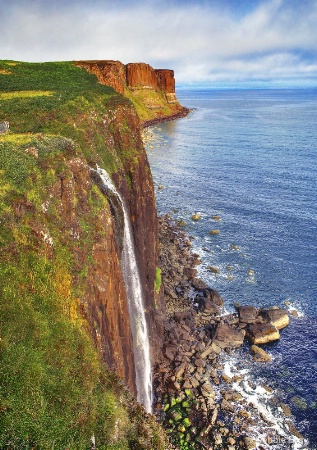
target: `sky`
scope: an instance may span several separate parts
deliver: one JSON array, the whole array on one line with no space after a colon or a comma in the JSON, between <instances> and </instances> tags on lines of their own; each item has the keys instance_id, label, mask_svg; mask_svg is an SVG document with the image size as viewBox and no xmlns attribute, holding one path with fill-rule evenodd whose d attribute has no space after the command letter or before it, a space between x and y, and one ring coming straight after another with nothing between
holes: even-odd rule
<instances>
[{"instance_id":1,"label":"sky","mask_svg":"<svg viewBox=\"0 0 317 450\"><path fill-rule=\"evenodd\" d=\"M0 0L0 59L6 59L35 62L89 59L108 59L119 60L125 64L131 62L145 62L156 68L166 68L175 70L175 77L178 85L193 85L216 86L225 85L312 86L317 86L317 0L116 0Z\"/></svg>"}]
</instances>

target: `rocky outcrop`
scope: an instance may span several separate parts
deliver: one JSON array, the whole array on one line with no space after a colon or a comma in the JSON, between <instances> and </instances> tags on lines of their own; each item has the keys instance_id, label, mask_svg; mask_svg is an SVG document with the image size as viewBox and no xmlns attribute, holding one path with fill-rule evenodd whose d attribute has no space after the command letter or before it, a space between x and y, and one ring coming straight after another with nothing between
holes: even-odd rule
<instances>
[{"instance_id":1,"label":"rocky outcrop","mask_svg":"<svg viewBox=\"0 0 317 450\"><path fill-rule=\"evenodd\" d=\"M151 89L156 90L160 89L163 90L161 86L159 88L159 81L155 71L149 64L141 63L130 63L126 65L126 84L128 88L133 89Z\"/></svg>"},{"instance_id":2,"label":"rocky outcrop","mask_svg":"<svg viewBox=\"0 0 317 450\"><path fill-rule=\"evenodd\" d=\"M165 93L168 103L176 103L178 102L176 97L175 90L175 83L174 72L173 70L163 69L155 69L155 71L158 81L158 85L161 91L165 92Z\"/></svg>"},{"instance_id":3,"label":"rocky outcrop","mask_svg":"<svg viewBox=\"0 0 317 450\"><path fill-rule=\"evenodd\" d=\"M180 117L184 117L190 111L186 108L183 108L179 103L176 97L174 71L166 69L154 69L148 64L142 63L129 63L125 65L118 61L106 60L98 61L75 61L74 63L79 66L96 75L99 82L111 87L131 100L135 107L143 125L147 126L165 120L172 120Z\"/></svg>"},{"instance_id":4,"label":"rocky outcrop","mask_svg":"<svg viewBox=\"0 0 317 450\"><path fill-rule=\"evenodd\" d=\"M80 61L76 62L76 65L85 68L88 72L96 75L99 82L106 85L111 87L115 90L121 94L124 94L124 90L126 85L126 67L122 63L118 61L108 60L90 60L88 61Z\"/></svg>"}]
</instances>

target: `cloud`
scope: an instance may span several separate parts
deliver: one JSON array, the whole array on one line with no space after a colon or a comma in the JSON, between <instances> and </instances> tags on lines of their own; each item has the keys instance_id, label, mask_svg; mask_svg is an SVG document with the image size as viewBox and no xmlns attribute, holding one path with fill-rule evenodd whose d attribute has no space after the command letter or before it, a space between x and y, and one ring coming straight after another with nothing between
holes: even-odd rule
<instances>
[{"instance_id":1,"label":"cloud","mask_svg":"<svg viewBox=\"0 0 317 450\"><path fill-rule=\"evenodd\" d=\"M174 68L178 81L213 81L222 78L226 80L284 78L317 77L316 61L317 51L317 0L289 1L285 0L229 1L176 1L158 0L132 2L108 0L69 1L65 4L58 0L54 2L40 1L32 3L12 0L0 6L3 11L0 50L0 58L33 61L88 59L118 59L125 63L144 61L155 67Z\"/></svg>"}]
</instances>

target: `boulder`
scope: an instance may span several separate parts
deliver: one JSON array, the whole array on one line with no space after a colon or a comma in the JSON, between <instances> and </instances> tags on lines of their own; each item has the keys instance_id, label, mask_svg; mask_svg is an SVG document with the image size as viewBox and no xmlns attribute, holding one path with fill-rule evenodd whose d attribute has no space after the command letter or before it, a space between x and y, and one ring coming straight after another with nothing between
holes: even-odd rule
<instances>
[{"instance_id":1,"label":"boulder","mask_svg":"<svg viewBox=\"0 0 317 450\"><path fill-rule=\"evenodd\" d=\"M248 327L247 333L247 337L252 344L263 344L277 340L281 337L276 327L271 324L267 323L262 324L253 324Z\"/></svg>"},{"instance_id":2,"label":"boulder","mask_svg":"<svg viewBox=\"0 0 317 450\"><path fill-rule=\"evenodd\" d=\"M211 314L215 314L219 315L219 313L220 311L218 306L210 300L207 298L203 298L199 297L197 301L199 310L211 315Z\"/></svg>"},{"instance_id":3,"label":"boulder","mask_svg":"<svg viewBox=\"0 0 317 450\"><path fill-rule=\"evenodd\" d=\"M285 416L287 417L291 417L292 415L291 409L290 408L287 404L283 403L280 403L279 406L282 410Z\"/></svg>"},{"instance_id":4,"label":"boulder","mask_svg":"<svg viewBox=\"0 0 317 450\"><path fill-rule=\"evenodd\" d=\"M274 308L270 309L269 308L265 309L260 310L260 316L267 322L271 324L277 328L279 330L285 327L289 324L289 316L287 311L283 309L279 308Z\"/></svg>"},{"instance_id":5,"label":"boulder","mask_svg":"<svg viewBox=\"0 0 317 450\"><path fill-rule=\"evenodd\" d=\"M209 289L209 291L211 295L212 302L218 306L221 307L224 305L224 302L219 293L219 292L213 289Z\"/></svg>"},{"instance_id":6,"label":"boulder","mask_svg":"<svg viewBox=\"0 0 317 450\"><path fill-rule=\"evenodd\" d=\"M208 271L215 274L220 274L220 269L218 267L214 266L212 266L208 265L207 268Z\"/></svg>"},{"instance_id":7,"label":"boulder","mask_svg":"<svg viewBox=\"0 0 317 450\"><path fill-rule=\"evenodd\" d=\"M236 330L228 325L220 323L217 327L213 340L215 344L222 348L229 347L239 347L243 344L244 338L244 334L240 331Z\"/></svg>"},{"instance_id":8,"label":"boulder","mask_svg":"<svg viewBox=\"0 0 317 450\"><path fill-rule=\"evenodd\" d=\"M271 357L266 351L256 345L252 345L250 349L250 353L254 355L253 356L254 361L259 362L270 362L272 358Z\"/></svg>"},{"instance_id":9,"label":"boulder","mask_svg":"<svg viewBox=\"0 0 317 450\"><path fill-rule=\"evenodd\" d=\"M239 318L240 322L246 323L248 324L252 324L256 322L258 315L259 312L258 309L252 306L240 306L238 309Z\"/></svg>"},{"instance_id":10,"label":"boulder","mask_svg":"<svg viewBox=\"0 0 317 450\"><path fill-rule=\"evenodd\" d=\"M212 386L210 382L206 381L201 387L201 391L203 396L206 397L212 397L212 399L215 395L215 391L214 393Z\"/></svg>"},{"instance_id":11,"label":"boulder","mask_svg":"<svg viewBox=\"0 0 317 450\"><path fill-rule=\"evenodd\" d=\"M203 359L207 357L209 354L213 352L213 350L212 346L207 346L209 347L205 348L201 354L201 358Z\"/></svg>"},{"instance_id":12,"label":"boulder","mask_svg":"<svg viewBox=\"0 0 317 450\"><path fill-rule=\"evenodd\" d=\"M193 311L180 311L174 313L174 320L179 323L182 321L189 321L194 318L192 317L194 316Z\"/></svg>"},{"instance_id":13,"label":"boulder","mask_svg":"<svg viewBox=\"0 0 317 450\"><path fill-rule=\"evenodd\" d=\"M183 272L185 276L189 278L190 279L192 279L196 277L197 273L197 269L191 268L185 268Z\"/></svg>"},{"instance_id":14,"label":"boulder","mask_svg":"<svg viewBox=\"0 0 317 450\"><path fill-rule=\"evenodd\" d=\"M174 361L176 355L178 351L178 348L175 346L167 346L165 349L165 356L172 361Z\"/></svg>"},{"instance_id":15,"label":"boulder","mask_svg":"<svg viewBox=\"0 0 317 450\"><path fill-rule=\"evenodd\" d=\"M198 278L194 278L191 282L192 285L195 289L202 290L206 288L207 288L207 284L205 282Z\"/></svg>"},{"instance_id":16,"label":"boulder","mask_svg":"<svg viewBox=\"0 0 317 450\"><path fill-rule=\"evenodd\" d=\"M255 449L257 445L256 440L255 442L252 438L248 437L245 437L244 439L244 443L245 449L249 450L254 449Z\"/></svg>"}]
</instances>

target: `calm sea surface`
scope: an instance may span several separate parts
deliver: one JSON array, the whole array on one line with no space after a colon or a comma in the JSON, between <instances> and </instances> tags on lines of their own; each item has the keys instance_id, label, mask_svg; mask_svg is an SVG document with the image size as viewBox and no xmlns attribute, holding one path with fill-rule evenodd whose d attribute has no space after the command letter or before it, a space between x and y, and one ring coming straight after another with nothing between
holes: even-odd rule
<instances>
[{"instance_id":1,"label":"calm sea surface","mask_svg":"<svg viewBox=\"0 0 317 450\"><path fill-rule=\"evenodd\" d=\"M264 381L276 389L281 399L291 407L297 428L310 440L304 448L317 449L317 90L183 90L178 91L178 99L184 106L195 108L190 117L152 127L148 132L147 151L157 189L157 205L160 213L170 212L175 219L186 221L186 230L194 237L193 248L200 253L203 263L200 268L200 276L222 294L228 311L232 311L234 301L246 305L263 306L276 305L298 310L299 315L281 334L280 341L265 348L273 357L273 363L264 366L252 363L250 358L246 359L255 377ZM201 220L194 222L190 217L195 213L201 214ZM217 267L218 274L211 273L207 266ZM219 230L220 234L209 234L213 230Z\"/></svg>"}]
</instances>

